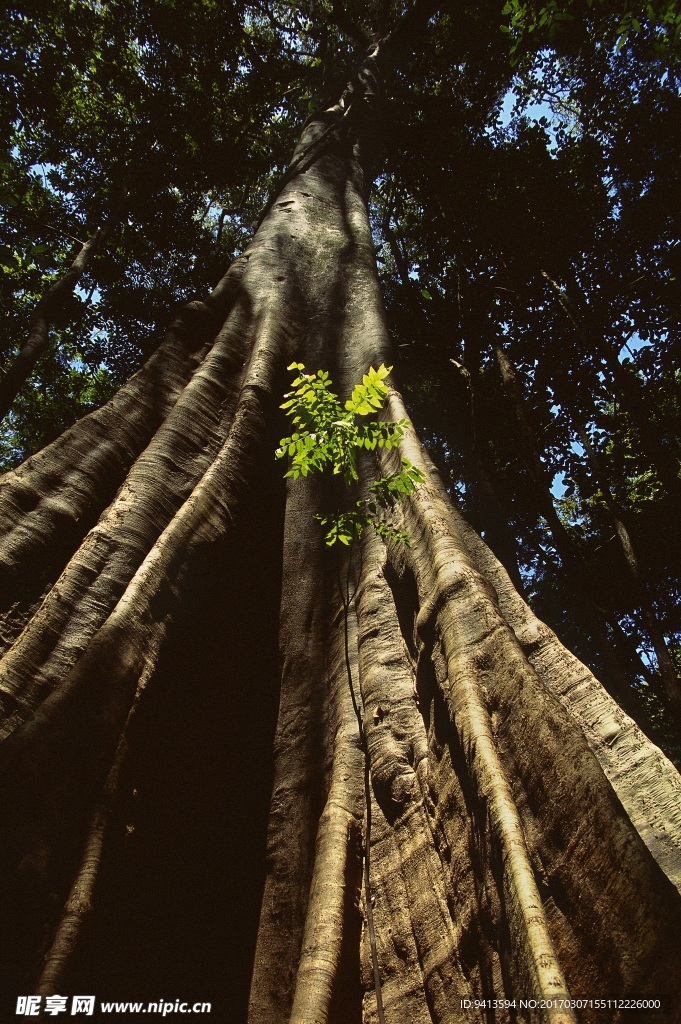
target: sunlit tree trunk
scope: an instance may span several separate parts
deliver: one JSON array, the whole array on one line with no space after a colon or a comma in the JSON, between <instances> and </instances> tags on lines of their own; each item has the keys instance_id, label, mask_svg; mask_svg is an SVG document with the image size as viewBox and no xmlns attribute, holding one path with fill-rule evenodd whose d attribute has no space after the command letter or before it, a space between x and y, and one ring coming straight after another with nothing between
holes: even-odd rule
<instances>
[{"instance_id":1,"label":"sunlit tree trunk","mask_svg":"<svg viewBox=\"0 0 681 1024\"><path fill-rule=\"evenodd\" d=\"M315 479L290 480L283 496L273 455L286 365L294 359L329 369L342 394L390 354L367 214L365 156L374 132L376 47L342 98L307 122L290 171L251 243L207 301L188 306L154 356L106 407L86 418L2 482L3 566L18 589L5 614L7 649L1 665L6 737L0 749L4 965L18 991L92 990L92 958L111 985L116 950L124 949L127 972L165 969L164 982L181 977L187 959L216 983L238 969L219 953L242 901L259 904L249 1015L252 1024L373 1021L380 996L387 1022L487 1021L487 1011L461 1008L461 999L667 995L663 1020L675 1020L681 1005L681 975L675 948L681 928L681 779L586 670L530 612L503 568L452 505L412 430L396 452L366 457L363 485L405 456L422 469L425 480L399 511L412 546L387 548L370 533L350 559L327 552L314 514L325 509L326 489ZM255 856L263 770L251 757L255 745L272 781L262 879L227 905L220 896L243 860ZM177 858L153 913L184 907L181 927L152 930L161 948L135 945L136 899L147 900L155 869ZM519 1020L602 1020L598 1013L564 1006L550 1014L518 1010ZM271 579L280 608L278 666L262 652L273 645ZM385 414L396 421L407 414L393 385ZM159 807L154 792L182 794L182 809ZM144 822L149 815L172 822L159 839ZM377 955L370 952L368 903L371 907ZM363 856L371 852L369 887L363 881ZM232 867L212 859L216 843ZM204 942L198 958L186 932ZM189 779L173 778L178 757ZM210 919L210 903L225 909Z\"/></svg>"}]
</instances>

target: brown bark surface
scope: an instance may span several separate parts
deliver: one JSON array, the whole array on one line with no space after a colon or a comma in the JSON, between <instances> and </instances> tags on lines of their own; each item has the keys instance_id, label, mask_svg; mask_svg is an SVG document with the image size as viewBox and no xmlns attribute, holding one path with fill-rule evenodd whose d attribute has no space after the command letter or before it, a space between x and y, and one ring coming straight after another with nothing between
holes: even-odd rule
<instances>
[{"instance_id":1,"label":"brown bark surface","mask_svg":"<svg viewBox=\"0 0 681 1024\"><path fill-rule=\"evenodd\" d=\"M462 1010L461 1000L664 997L663 1022L681 1014L681 781L677 772L528 608L493 555L454 509L411 430L399 451L423 470L425 480L400 510L412 547L389 547L371 534L345 559L326 550L315 516L330 497L319 479L289 481L284 496L273 457L287 363L328 368L343 394L390 355L366 208L361 136L372 104L371 57L352 90L307 124L291 171L249 248L194 317L189 309L145 367L116 397L2 482L4 564L12 593L6 615L8 648L0 665L5 737L0 745L2 954L8 985L17 992L95 991L115 999L196 995L215 1001L214 1020L245 1020L248 977L250 1024L374 1021L378 996L367 924L371 904L380 991L386 1022L603 1021L595 1010ZM398 455L366 456L364 485ZM385 414L392 420L407 415L394 388ZM369 888L361 881L366 847L372 852ZM370 828L363 783L369 766ZM613 1009L608 1020L632 1019Z\"/></svg>"}]
</instances>

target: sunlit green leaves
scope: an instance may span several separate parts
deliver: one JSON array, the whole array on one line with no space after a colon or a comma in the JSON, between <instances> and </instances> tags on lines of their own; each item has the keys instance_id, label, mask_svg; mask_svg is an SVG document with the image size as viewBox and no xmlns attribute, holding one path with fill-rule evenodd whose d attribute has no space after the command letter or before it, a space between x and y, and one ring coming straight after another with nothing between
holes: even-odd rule
<instances>
[{"instance_id":1,"label":"sunlit green leaves","mask_svg":"<svg viewBox=\"0 0 681 1024\"><path fill-rule=\"evenodd\" d=\"M375 416L382 408L389 389L386 381L392 367L370 368L343 406L332 389L328 372L321 370L306 374L304 364L295 362L287 368L297 373L281 407L298 429L281 440L275 457L290 459L290 467L285 476L294 479L327 469L334 475L341 475L347 487L358 481L357 451L395 448L403 436L408 421L379 421ZM420 471L403 458L400 472L378 479L369 486L369 498L358 500L353 509L317 517L324 526L327 546L338 542L350 546L366 526L373 525L381 537L407 543L407 535L393 526L386 513L408 494L424 479Z\"/></svg>"},{"instance_id":2,"label":"sunlit green leaves","mask_svg":"<svg viewBox=\"0 0 681 1024\"><path fill-rule=\"evenodd\" d=\"M345 404L345 410L352 416L371 415L381 408L388 393L388 387L385 381L393 367L386 368L382 363L378 370L372 368L363 376L361 384L356 385L349 400Z\"/></svg>"},{"instance_id":3,"label":"sunlit green leaves","mask_svg":"<svg viewBox=\"0 0 681 1024\"><path fill-rule=\"evenodd\" d=\"M287 368L298 372L282 406L297 429L290 437L282 439L277 457L289 456L291 463L287 476L294 478L330 466L333 473L342 475L347 486L358 480L357 465L357 449L393 448L402 437L406 423L398 422L361 421L361 417L374 416L381 408L389 389L385 381L391 369L382 365L377 369L371 368L352 392L351 398L342 405L332 390L328 372L322 370L307 374L302 363L293 363Z\"/></svg>"}]
</instances>

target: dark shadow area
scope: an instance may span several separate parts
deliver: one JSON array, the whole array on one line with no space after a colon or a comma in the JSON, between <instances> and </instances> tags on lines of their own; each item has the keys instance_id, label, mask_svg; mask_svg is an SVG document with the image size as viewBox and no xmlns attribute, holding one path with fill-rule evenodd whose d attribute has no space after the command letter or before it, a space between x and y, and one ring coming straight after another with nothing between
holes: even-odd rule
<instances>
[{"instance_id":1,"label":"dark shadow area","mask_svg":"<svg viewBox=\"0 0 681 1024\"><path fill-rule=\"evenodd\" d=\"M357 896L362 884L362 859L361 838L358 833L354 846L348 857L346 871L346 888L341 960L334 985L329 1014L329 1024L359 1024L362 1020L362 1003L364 991L361 976L360 955L362 919L357 903Z\"/></svg>"},{"instance_id":2,"label":"dark shadow area","mask_svg":"<svg viewBox=\"0 0 681 1024\"><path fill-rule=\"evenodd\" d=\"M157 674L150 683L130 735L131 751L124 805L116 821L97 892L95 912L69 980L69 992L95 993L99 1000L211 1002L213 1011L200 1019L231 1023L245 1020L265 866L266 831L271 787L272 747L278 704L278 625L281 579L283 484L269 460L275 444L266 447L261 469L255 471L252 490L229 542L221 549L207 548L194 569Z\"/></svg>"},{"instance_id":3,"label":"dark shadow area","mask_svg":"<svg viewBox=\"0 0 681 1024\"><path fill-rule=\"evenodd\" d=\"M412 659L416 660L418 655L415 634L415 623L419 608L418 590L414 576L410 569L404 566L400 576L391 563L387 561L383 568L383 575L391 590L401 632L406 645Z\"/></svg>"}]
</instances>

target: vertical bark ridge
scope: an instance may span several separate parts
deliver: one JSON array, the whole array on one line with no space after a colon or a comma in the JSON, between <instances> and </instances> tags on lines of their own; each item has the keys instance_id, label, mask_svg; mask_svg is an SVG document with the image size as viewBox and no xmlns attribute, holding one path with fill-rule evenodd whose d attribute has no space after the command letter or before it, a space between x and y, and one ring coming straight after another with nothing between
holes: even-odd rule
<instances>
[{"instance_id":1,"label":"vertical bark ridge","mask_svg":"<svg viewBox=\"0 0 681 1024\"><path fill-rule=\"evenodd\" d=\"M678 968L669 959L668 947L680 913L679 901L626 816L584 738L524 658L515 637L499 614L495 593L470 562L450 512L434 485L420 488L406 517L415 542L412 565L423 599L418 621L423 643L440 647L447 666L445 698L465 752L467 769L480 797L486 799L490 825L504 869L505 901L523 974L537 988L548 973L549 992L556 959L553 944L577 994L585 989L584 982L600 977L600 987L629 991L666 991ZM412 438L404 443L404 454L428 471ZM598 908L608 902L608 928L598 926ZM404 414L401 401L392 395L390 415L396 419ZM614 875L604 864L614 851L621 869ZM538 892L537 879L550 899L546 907ZM643 927L642 919L649 916L654 925ZM595 830L602 839L597 845L592 841ZM552 902L560 905L561 914L555 914ZM638 955L631 959L632 943Z\"/></svg>"},{"instance_id":2,"label":"vertical bark ridge","mask_svg":"<svg viewBox=\"0 0 681 1024\"><path fill-rule=\"evenodd\" d=\"M3 826L8 839L3 868L6 887L18 886L19 913L26 888L39 903L52 886L62 887L56 876L64 837L82 834L97 791L110 771L125 721L135 696L151 677L191 567L202 550L219 542L231 525L248 484L249 472L262 452L264 425L272 410L262 361L255 374L248 370L227 440L203 477L146 556L114 608L60 684L25 722L0 747L0 789L5 797ZM278 344L263 338L263 345L283 353L290 342L286 317L277 325Z\"/></svg>"},{"instance_id":3,"label":"vertical bark ridge","mask_svg":"<svg viewBox=\"0 0 681 1024\"><path fill-rule=\"evenodd\" d=\"M0 610L0 643L6 646L14 640L46 591L58 576L80 542L112 498L133 464L175 405L205 355L209 344L219 327L221 313L227 314L248 258L238 258L207 302L192 302L183 307L158 349L108 403L79 421L46 448L3 477L0 486L0 579L3 583Z\"/></svg>"},{"instance_id":4,"label":"vertical bark ridge","mask_svg":"<svg viewBox=\"0 0 681 1024\"><path fill-rule=\"evenodd\" d=\"M433 1024L424 991L423 972L413 931L408 895L403 876L394 833L372 792L371 867L371 891L374 902L373 910L385 1016L387 1024L400 1024L405 1020L413 1024ZM362 1020L368 1024L377 1020L373 973L367 933L365 927L362 945L362 974L365 993Z\"/></svg>"},{"instance_id":5,"label":"vertical bark ridge","mask_svg":"<svg viewBox=\"0 0 681 1024\"><path fill-rule=\"evenodd\" d=\"M310 519L319 499L318 481L302 479L289 484L284 533L284 555L280 636L282 665L279 716L276 729L274 776L267 844L268 872L263 896L249 1007L249 1020L254 1024L282 1024L289 1019L293 1003L297 967L301 953L310 886L314 869L314 847L319 819L329 794L330 736L327 677L327 596L329 588L321 531L301 529L301 523Z\"/></svg>"},{"instance_id":6,"label":"vertical bark ridge","mask_svg":"<svg viewBox=\"0 0 681 1024\"><path fill-rule=\"evenodd\" d=\"M357 977L341 977L341 966L345 946L357 931L349 918L359 915L357 904L361 885L361 836L364 807L363 777L364 757L348 679L344 648L344 609L337 604L330 638L329 691L328 701L331 706L333 740L331 777L328 795L319 823L314 856L314 870L310 888L302 946L290 1019L291 1024L324 1024L332 1018L339 985L354 987L359 995L359 964L356 949L346 951ZM357 676L356 642L350 649L350 662L355 680Z\"/></svg>"},{"instance_id":7,"label":"vertical bark ridge","mask_svg":"<svg viewBox=\"0 0 681 1024\"><path fill-rule=\"evenodd\" d=\"M383 571L393 593L406 646L416 657L416 686L417 702L428 736L428 770L422 787L431 831L447 882L448 902L457 927L456 955L465 979L464 993L481 1000L509 998L520 989L518 977L502 972L498 949L510 943L503 899L503 883L491 857L485 806L477 800L458 735L452 724L442 695L447 689L447 664L440 646L435 643L431 649L423 645L417 654L415 632L420 607L415 583L408 565L409 550L392 545L390 559Z\"/></svg>"},{"instance_id":8,"label":"vertical bark ridge","mask_svg":"<svg viewBox=\"0 0 681 1024\"><path fill-rule=\"evenodd\" d=\"M369 746L378 838L371 836L379 866L372 882L387 1019L408 1000L411 1018L448 1022L461 1019L461 998L499 998L523 988L516 974L505 987L493 946L504 943L507 926L497 908L495 924L481 927L480 921L490 919L488 886L494 887L493 903L501 906L497 884L481 849L487 822L472 828L470 798L467 806L461 791L463 757L453 772L451 758L432 752L438 745L431 720L428 735L418 708L406 608L402 608L403 622L398 622L398 605L388 583L381 543L369 535L366 539L365 567L358 595L360 667L366 732ZM391 942L396 889L400 894L408 924L402 923ZM446 768L431 777L429 761L444 761ZM374 1019L370 992L365 997L365 1019ZM485 1019L484 1011L467 1010L466 1019ZM399 948L397 966L392 951L396 942ZM458 812L450 817L448 813L458 802ZM469 880L476 873L480 876L473 887ZM477 858L470 850L477 840ZM386 914L384 900L392 908Z\"/></svg>"},{"instance_id":9,"label":"vertical bark ridge","mask_svg":"<svg viewBox=\"0 0 681 1024\"><path fill-rule=\"evenodd\" d=\"M11 711L0 735L6 735L36 707L56 682L69 669L108 614L150 548L205 471L227 435L237 398L243 363L242 336L247 334L242 316L232 317L170 413L132 468L115 500L86 538L27 627L4 658L0 671L2 694Z\"/></svg>"},{"instance_id":10,"label":"vertical bark ridge","mask_svg":"<svg viewBox=\"0 0 681 1024\"><path fill-rule=\"evenodd\" d=\"M499 757L491 719L481 688L482 676L496 652L497 635L504 627L488 603L487 587L479 584L453 544L444 544L441 536L429 550L433 571L428 581L431 598L425 601L419 614L418 628L423 637L435 628L447 665L445 697L468 759L468 767L477 790L478 799L486 805L489 826L502 868L506 911L518 962L518 974L526 989L541 999L566 998L569 994L546 919L527 848L522 825L507 776ZM449 615L438 616L438 604L451 610ZM566 1022L575 1019L569 1011L557 1016ZM452 606L455 602L459 605L455 616Z\"/></svg>"},{"instance_id":11,"label":"vertical bark ridge","mask_svg":"<svg viewBox=\"0 0 681 1024\"><path fill-rule=\"evenodd\" d=\"M465 757L456 733L452 728L441 691L434 676L420 698L429 726L429 786L435 833L441 832L444 837L438 841L449 869L457 914L460 924L457 953L469 988L474 998L483 999L511 997L519 991L519 979L510 972L512 965L500 963L499 952L508 940L508 928L502 896L502 885L490 856L485 808L480 806L467 772ZM440 652L435 652L438 676L443 682L446 677L446 664Z\"/></svg>"},{"instance_id":12,"label":"vertical bark ridge","mask_svg":"<svg viewBox=\"0 0 681 1024\"><path fill-rule=\"evenodd\" d=\"M539 620L516 591L505 569L454 507L449 508L452 524L480 572L494 584L502 613L512 627L525 654L545 686L557 695L566 709L579 725L589 745L636 829L657 862L675 887L681 891L681 779L675 768L604 689L585 665L563 646L551 629Z\"/></svg>"},{"instance_id":13,"label":"vertical bark ridge","mask_svg":"<svg viewBox=\"0 0 681 1024\"><path fill-rule=\"evenodd\" d=\"M457 929L450 910L451 894L433 836L424 794L427 784L427 736L416 705L413 670L406 651L403 647L392 596L381 569L382 544L370 534L365 539L364 570L358 598L360 673L365 732L370 761L372 787L383 814L393 830L406 892L414 937L422 971L425 997L434 1021L452 1021L454 993L466 995L469 991L457 960Z\"/></svg>"}]
</instances>

